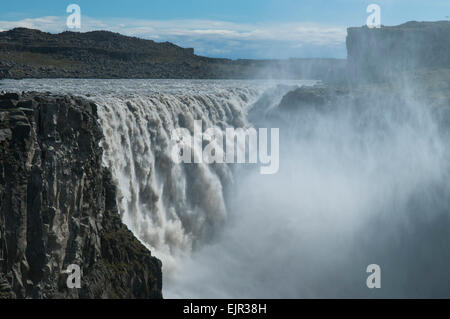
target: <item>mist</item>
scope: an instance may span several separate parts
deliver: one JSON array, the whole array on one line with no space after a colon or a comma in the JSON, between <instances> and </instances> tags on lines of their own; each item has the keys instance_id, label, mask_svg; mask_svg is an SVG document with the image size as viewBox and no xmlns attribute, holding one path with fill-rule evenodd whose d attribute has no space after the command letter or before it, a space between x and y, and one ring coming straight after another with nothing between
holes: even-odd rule
<instances>
[{"instance_id":1,"label":"mist","mask_svg":"<svg viewBox=\"0 0 450 319\"><path fill-rule=\"evenodd\" d=\"M132 80L125 82L110 81L103 83L86 80L9 81L3 84L7 89L26 90L59 90L88 94L99 106L99 118L105 135L103 161L111 170L118 189L118 207L125 223L163 264L163 297L212 298L379 298L448 297L450 277L450 222L448 213L450 205L449 172L449 117L446 83L427 74L426 81L403 77L381 84L326 87L307 80L302 84L291 82L283 84L241 81L237 90L235 82L149 81ZM196 119L203 119L203 129L214 127L230 127L279 128L280 155L278 173L271 175L260 175L260 164L171 164L168 146L172 129L189 126ZM375 263L381 267L381 289L368 289L366 267Z\"/></svg>"},{"instance_id":2,"label":"mist","mask_svg":"<svg viewBox=\"0 0 450 319\"><path fill-rule=\"evenodd\" d=\"M296 98L269 101L267 94L254 104L248 116L256 127L280 127L280 171L274 175L260 175L256 169L237 167L232 192L227 199L230 218L223 232L211 243L207 244L183 261L180 271L165 280L165 297L214 298L349 298L449 297L450 276L449 226L448 147L447 133L441 129L425 94L420 93L414 84L398 81L396 86L388 85L373 86L363 90L351 89L347 92L319 90L318 96L324 92L329 97L326 103L305 103ZM366 266L377 263L381 268L381 289L368 289L366 285Z\"/></svg>"}]
</instances>

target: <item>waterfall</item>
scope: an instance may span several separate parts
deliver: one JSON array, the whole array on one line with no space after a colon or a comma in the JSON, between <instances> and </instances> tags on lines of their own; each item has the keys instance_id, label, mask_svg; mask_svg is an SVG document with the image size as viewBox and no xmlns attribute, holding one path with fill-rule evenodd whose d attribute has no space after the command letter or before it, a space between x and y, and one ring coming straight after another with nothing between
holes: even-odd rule
<instances>
[{"instance_id":1,"label":"waterfall","mask_svg":"<svg viewBox=\"0 0 450 319\"><path fill-rule=\"evenodd\" d=\"M110 168L118 188L118 206L123 220L133 232L157 257L162 259L166 271L170 271L175 265L174 260L175 256L186 256L208 239L226 222L228 214L225 193L226 188L233 183L232 167L227 164L174 164L171 159L169 146L172 132L175 128L184 127L192 131L194 120L202 120L204 127L217 127L223 130L227 127L249 127L246 117L249 107L261 93L258 89L236 88L204 94L171 94L160 93L130 97L114 96L98 96L94 98L99 107L99 115L105 138L102 146L104 150L104 165Z\"/></svg>"},{"instance_id":2,"label":"waterfall","mask_svg":"<svg viewBox=\"0 0 450 319\"><path fill-rule=\"evenodd\" d=\"M104 165L111 170L118 191L117 202L123 221L163 264L165 297L216 298L331 297L411 297L448 296L449 268L449 216L450 188L448 183L449 167L448 120L427 96L413 86L398 87L394 90L384 85L367 90L357 89L344 93L340 90L333 91L333 98L323 107L306 107L298 91L285 94L296 86L309 83L262 84L250 81L114 80L24 80L4 82L5 89L49 91L84 96L96 102L103 133ZM175 164L170 151L171 135L176 128L186 128L191 135L198 120L203 122L203 130L214 127L224 130L230 127L280 128L280 168L276 175L261 175L258 166L194 163ZM383 288L375 292L366 287L367 267L370 263L380 265L383 273Z\"/></svg>"},{"instance_id":3,"label":"waterfall","mask_svg":"<svg viewBox=\"0 0 450 319\"><path fill-rule=\"evenodd\" d=\"M202 120L203 129L216 128L223 131L227 128L250 128L254 119L279 102L287 91L299 85L310 85L316 81L275 81L229 80L126 80L52 79L26 79L18 81L5 80L2 84L5 89L13 91L36 91L78 95L94 101L98 106L99 120L104 133L103 150L103 162L111 171L117 187L117 201L122 220L130 229L163 263L165 273L175 270L178 257L190 256L192 252L217 237L230 215L227 192L232 192L236 167L231 164L174 164L170 156L171 133L176 128L184 127L192 133L195 120Z\"/></svg>"}]
</instances>

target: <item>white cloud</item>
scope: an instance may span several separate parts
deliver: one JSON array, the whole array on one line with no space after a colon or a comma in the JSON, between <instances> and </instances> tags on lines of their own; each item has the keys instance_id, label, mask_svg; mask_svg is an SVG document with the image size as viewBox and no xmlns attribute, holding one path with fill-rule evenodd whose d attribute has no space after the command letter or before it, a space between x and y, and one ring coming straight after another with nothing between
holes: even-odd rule
<instances>
[{"instance_id":1,"label":"white cloud","mask_svg":"<svg viewBox=\"0 0 450 319\"><path fill-rule=\"evenodd\" d=\"M329 26L320 24L306 23L252 24L207 20L145 20L108 18L100 20L82 15L82 31L107 30L127 35L162 41L170 41L183 46L193 46L198 54L213 55L223 54L235 56L231 50L239 49L252 57L264 56L273 51L276 56L280 50L273 50L274 45L287 49L292 49L292 55L300 48L313 48L320 54L320 47L328 48L342 47L345 41L346 31L345 27ZM17 27L33 28L48 32L59 32L67 30L65 17L50 16L32 19L26 19L15 21L0 21L0 29L5 30ZM228 48L227 43L234 43Z\"/></svg>"}]
</instances>

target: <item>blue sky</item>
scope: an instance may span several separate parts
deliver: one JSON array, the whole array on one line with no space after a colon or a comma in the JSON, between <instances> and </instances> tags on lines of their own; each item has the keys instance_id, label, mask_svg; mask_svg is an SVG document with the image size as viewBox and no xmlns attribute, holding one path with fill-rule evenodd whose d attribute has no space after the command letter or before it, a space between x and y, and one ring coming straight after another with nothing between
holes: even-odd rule
<instances>
[{"instance_id":1,"label":"blue sky","mask_svg":"<svg viewBox=\"0 0 450 319\"><path fill-rule=\"evenodd\" d=\"M197 54L217 57L240 58L331 57L345 57L345 43L346 27L364 25L367 17L366 7L373 2L381 6L381 22L385 25L395 25L411 20L426 21L449 20L450 12L450 0L244 0L129 0L125 1L113 0L44 0L14 1L8 0L0 6L0 30L6 30L18 26L37 28L49 32L60 32L66 30L65 21L67 4L76 3L81 7L82 17L82 31L103 29L160 41L170 41L185 47L194 47Z\"/></svg>"}]
</instances>

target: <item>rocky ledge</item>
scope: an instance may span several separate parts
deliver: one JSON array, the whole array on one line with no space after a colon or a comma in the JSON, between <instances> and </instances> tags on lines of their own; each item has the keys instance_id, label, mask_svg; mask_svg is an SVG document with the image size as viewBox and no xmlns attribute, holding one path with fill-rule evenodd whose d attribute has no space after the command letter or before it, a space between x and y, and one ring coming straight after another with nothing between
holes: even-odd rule
<instances>
[{"instance_id":1,"label":"rocky ledge","mask_svg":"<svg viewBox=\"0 0 450 319\"><path fill-rule=\"evenodd\" d=\"M121 221L116 205L116 189L111 180L110 172L101 165L102 150L98 145L103 136L97 120L97 108L95 104L80 98L30 92L21 94L12 93L0 94L0 298L161 298L162 279L161 264L133 235ZM67 267L72 264L78 265L81 270L81 288L67 288Z\"/></svg>"}]
</instances>

